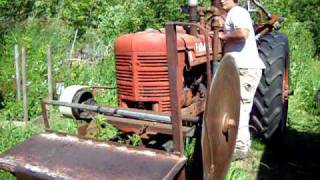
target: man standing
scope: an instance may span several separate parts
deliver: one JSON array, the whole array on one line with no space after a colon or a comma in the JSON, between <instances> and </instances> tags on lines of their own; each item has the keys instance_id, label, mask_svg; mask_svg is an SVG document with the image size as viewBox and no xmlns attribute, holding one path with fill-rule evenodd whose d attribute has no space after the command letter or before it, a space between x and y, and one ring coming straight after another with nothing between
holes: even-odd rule
<instances>
[{"instance_id":1,"label":"man standing","mask_svg":"<svg viewBox=\"0 0 320 180\"><path fill-rule=\"evenodd\" d=\"M219 34L220 39L224 42L224 53L232 54L239 69L241 92L240 119L235 151L234 156L234 160L245 158L248 154L251 144L249 128L249 124L250 114L253 104L254 95L259 83L262 74L262 70L266 67L260 58L259 58L252 21L249 12L245 9L237 5L238 0L220 0L222 8L228 13L224 23L224 32Z\"/></svg>"}]
</instances>

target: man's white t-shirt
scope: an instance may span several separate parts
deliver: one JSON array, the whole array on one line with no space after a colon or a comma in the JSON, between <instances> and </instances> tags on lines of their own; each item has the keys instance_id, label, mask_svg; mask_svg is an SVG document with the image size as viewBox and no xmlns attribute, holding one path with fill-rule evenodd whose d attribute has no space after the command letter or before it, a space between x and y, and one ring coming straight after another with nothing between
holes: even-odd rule
<instances>
[{"instance_id":1,"label":"man's white t-shirt","mask_svg":"<svg viewBox=\"0 0 320 180\"><path fill-rule=\"evenodd\" d=\"M245 9L239 6L234 6L228 13L224 25L224 29L225 33L230 33L234 31L239 28L244 28L249 30L249 37L245 40L239 40L235 41L227 42L224 47L224 53L231 53L235 57L237 66L240 68L255 68L262 69L266 68L259 56L257 47L255 37L252 21L249 12Z\"/></svg>"}]
</instances>

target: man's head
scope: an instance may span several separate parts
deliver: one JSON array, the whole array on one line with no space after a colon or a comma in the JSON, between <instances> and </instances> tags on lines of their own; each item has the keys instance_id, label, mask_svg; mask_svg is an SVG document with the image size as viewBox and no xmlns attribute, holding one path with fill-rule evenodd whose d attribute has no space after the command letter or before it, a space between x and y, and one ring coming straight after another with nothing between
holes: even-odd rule
<instances>
[{"instance_id":1,"label":"man's head","mask_svg":"<svg viewBox=\"0 0 320 180\"><path fill-rule=\"evenodd\" d=\"M235 6L237 5L235 4L239 1L237 0L220 0L221 6L225 11L228 11Z\"/></svg>"}]
</instances>

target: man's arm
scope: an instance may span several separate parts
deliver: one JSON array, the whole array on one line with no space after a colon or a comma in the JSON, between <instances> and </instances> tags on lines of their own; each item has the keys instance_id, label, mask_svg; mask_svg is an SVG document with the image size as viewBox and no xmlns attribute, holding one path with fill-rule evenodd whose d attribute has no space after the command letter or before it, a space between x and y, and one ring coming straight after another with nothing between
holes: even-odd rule
<instances>
[{"instance_id":1,"label":"man's arm","mask_svg":"<svg viewBox=\"0 0 320 180\"><path fill-rule=\"evenodd\" d=\"M249 34L249 30L245 28L239 28L234 31L230 33L222 33L224 32L219 33L219 38L226 42L241 40L244 40L248 38Z\"/></svg>"}]
</instances>

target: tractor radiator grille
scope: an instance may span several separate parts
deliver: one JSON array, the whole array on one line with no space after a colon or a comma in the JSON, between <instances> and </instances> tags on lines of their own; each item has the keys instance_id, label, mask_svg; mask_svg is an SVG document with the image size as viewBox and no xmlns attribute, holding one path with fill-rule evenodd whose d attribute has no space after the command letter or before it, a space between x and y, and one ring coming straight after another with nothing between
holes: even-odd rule
<instances>
[{"instance_id":1,"label":"tractor radiator grille","mask_svg":"<svg viewBox=\"0 0 320 180\"><path fill-rule=\"evenodd\" d=\"M118 86L118 94L129 96L132 96L133 92L133 86L132 81L133 77L132 68L131 56L129 55L116 55L116 74Z\"/></svg>"},{"instance_id":2,"label":"tractor radiator grille","mask_svg":"<svg viewBox=\"0 0 320 180\"><path fill-rule=\"evenodd\" d=\"M139 92L142 97L163 97L170 96L170 91L168 85L165 85L161 86L139 86L140 88L139 87Z\"/></svg>"},{"instance_id":3,"label":"tractor radiator grille","mask_svg":"<svg viewBox=\"0 0 320 180\"><path fill-rule=\"evenodd\" d=\"M140 67L167 67L168 63L167 61L167 57L166 55L164 56L138 56L138 60L140 64Z\"/></svg>"},{"instance_id":4,"label":"tractor radiator grille","mask_svg":"<svg viewBox=\"0 0 320 180\"><path fill-rule=\"evenodd\" d=\"M171 109L170 100L165 100L167 101L162 101L161 106L162 104L162 111L165 112L170 112Z\"/></svg>"},{"instance_id":5,"label":"tractor radiator grille","mask_svg":"<svg viewBox=\"0 0 320 180\"><path fill-rule=\"evenodd\" d=\"M141 97L149 98L154 97L166 97L170 96L169 84L168 79L168 67L167 56L138 56L137 59L139 66L138 71L139 93Z\"/></svg>"},{"instance_id":6,"label":"tractor radiator grille","mask_svg":"<svg viewBox=\"0 0 320 180\"><path fill-rule=\"evenodd\" d=\"M120 105L124 102L124 107L136 107L132 105L136 102L141 102L154 104L155 103L159 105L157 111L166 112L170 112L170 91L168 75L168 63L166 55L140 55L136 56L135 54L123 55L125 54L116 54L116 70L118 94Z\"/></svg>"}]
</instances>

